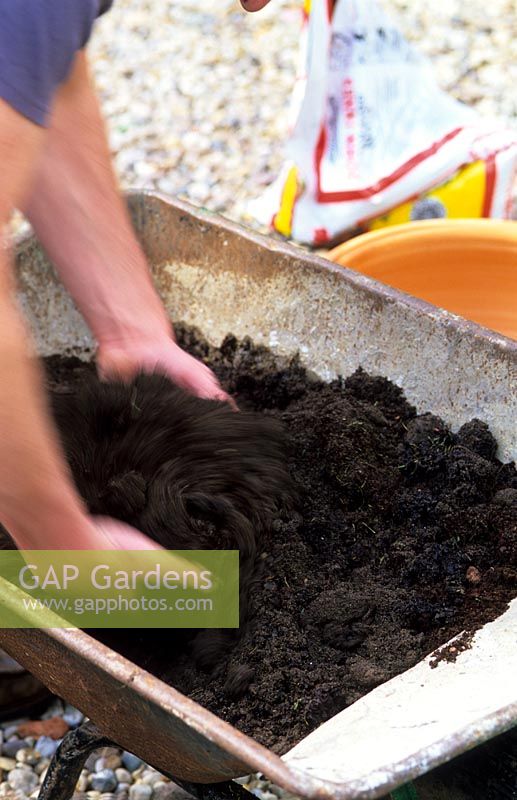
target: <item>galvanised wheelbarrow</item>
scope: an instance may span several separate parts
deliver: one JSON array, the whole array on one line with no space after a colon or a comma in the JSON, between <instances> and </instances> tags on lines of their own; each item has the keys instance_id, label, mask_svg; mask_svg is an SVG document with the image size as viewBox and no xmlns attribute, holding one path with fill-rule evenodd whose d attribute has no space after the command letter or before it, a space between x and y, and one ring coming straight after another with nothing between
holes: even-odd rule
<instances>
[{"instance_id":1,"label":"galvanised wheelbarrow","mask_svg":"<svg viewBox=\"0 0 517 800\"><path fill-rule=\"evenodd\" d=\"M281 758L78 629L0 630L0 645L56 693L83 711L91 721L65 738L48 773L41 795L46 800L68 800L88 752L104 744L117 743L203 797L237 795L245 790L229 779L259 771L279 786L303 798L346 800L376 798L517 724L517 599L504 614L475 633L472 647L455 660L430 670L428 659L376 689L314 731ZM487 421L498 440L501 459L517 454L517 343L426 303L298 249L261 236L184 203L147 193L129 197L134 223L152 267L156 283L172 318L196 324L214 344L230 331L239 336L247 335L283 354L299 351L305 364L324 378L350 373L359 366L394 380L419 411L431 409L455 428L475 416ZM41 356L62 353L90 357L93 343L82 320L33 238L18 243L17 263L21 302L30 321ZM8 602L16 602L15 592L2 587Z\"/></svg>"}]
</instances>

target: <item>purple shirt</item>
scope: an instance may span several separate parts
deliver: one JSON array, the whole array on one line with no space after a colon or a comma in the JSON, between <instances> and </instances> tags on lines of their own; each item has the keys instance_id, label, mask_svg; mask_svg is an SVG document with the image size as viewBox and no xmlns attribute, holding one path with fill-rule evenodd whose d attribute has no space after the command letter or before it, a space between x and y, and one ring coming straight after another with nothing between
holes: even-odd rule
<instances>
[{"instance_id":1,"label":"purple shirt","mask_svg":"<svg viewBox=\"0 0 517 800\"><path fill-rule=\"evenodd\" d=\"M44 126L48 124L50 111L56 90L68 77L77 52L83 48L89 39L95 19L112 5L112 0L0 0L0 97L16 110L37 124Z\"/></svg>"}]
</instances>

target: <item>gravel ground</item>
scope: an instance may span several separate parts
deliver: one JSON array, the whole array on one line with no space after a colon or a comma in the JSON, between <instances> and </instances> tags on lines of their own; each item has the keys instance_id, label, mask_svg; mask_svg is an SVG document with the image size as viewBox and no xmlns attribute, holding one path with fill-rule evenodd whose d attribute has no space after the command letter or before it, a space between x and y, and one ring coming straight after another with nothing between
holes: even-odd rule
<instances>
[{"instance_id":1,"label":"gravel ground","mask_svg":"<svg viewBox=\"0 0 517 800\"><path fill-rule=\"evenodd\" d=\"M91 47L97 82L109 125L111 145L123 186L156 188L169 193L183 195L195 203L242 219L247 201L255 196L276 174L282 162L282 143L287 125L287 108L295 74L300 17L299 2L276 0L260 14L245 14L235 0L221 0L208 4L199 0L169 0L163 1L117 0L111 13L99 22Z\"/></svg>"},{"instance_id":2,"label":"gravel ground","mask_svg":"<svg viewBox=\"0 0 517 800\"><path fill-rule=\"evenodd\" d=\"M79 726L85 719L81 712L57 699L35 724L25 719L0 723L0 797L4 800L33 800L37 798L51 760L65 732ZM191 800L191 796L133 754L114 748L101 748L88 758L78 781L73 800ZM262 800L292 800L288 794L264 781L260 776L249 776L239 781Z\"/></svg>"},{"instance_id":3,"label":"gravel ground","mask_svg":"<svg viewBox=\"0 0 517 800\"><path fill-rule=\"evenodd\" d=\"M276 175L282 162L282 145L288 129L288 109L296 67L300 24L300 1L274 0L259 14L245 14L236 0L219 0L213 3L191 0L116 0L114 9L99 22L90 49L109 130L112 149L123 186L154 188L180 196L241 221L248 221L246 207ZM417 44L433 61L440 84L458 98L477 107L483 115L517 123L517 6L515 0L429 2L425 0L385 0L386 7L394 12L406 36Z\"/></svg>"},{"instance_id":4,"label":"gravel ground","mask_svg":"<svg viewBox=\"0 0 517 800\"><path fill-rule=\"evenodd\" d=\"M37 797L51 759L61 739L53 737L63 733L58 727L74 729L85 719L81 713L72 707L56 701L42 718L45 725L52 717L52 723L59 722L57 729L42 735L30 730L29 735L23 730L24 720L0 724L0 780L0 798L11 800L24 800ZM190 796L132 754L113 748L103 748L89 757L79 779L73 800L183 800Z\"/></svg>"}]
</instances>

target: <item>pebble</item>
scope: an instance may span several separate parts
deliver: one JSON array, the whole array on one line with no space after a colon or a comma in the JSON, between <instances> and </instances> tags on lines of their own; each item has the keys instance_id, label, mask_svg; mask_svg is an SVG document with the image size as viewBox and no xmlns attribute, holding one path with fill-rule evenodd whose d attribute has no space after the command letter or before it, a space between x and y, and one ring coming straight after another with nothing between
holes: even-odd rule
<instances>
[{"instance_id":1,"label":"pebble","mask_svg":"<svg viewBox=\"0 0 517 800\"><path fill-rule=\"evenodd\" d=\"M160 773L152 769L147 769L142 772L140 776L140 780L145 784L152 786L159 781L162 777Z\"/></svg>"},{"instance_id":2,"label":"pebble","mask_svg":"<svg viewBox=\"0 0 517 800\"><path fill-rule=\"evenodd\" d=\"M84 769L88 772L95 772L95 765L99 757L99 752L92 752L88 757L85 763Z\"/></svg>"},{"instance_id":3,"label":"pebble","mask_svg":"<svg viewBox=\"0 0 517 800\"><path fill-rule=\"evenodd\" d=\"M124 783L130 784L131 780L131 773L126 769L121 767L117 769L116 768L115 773L116 777L119 784Z\"/></svg>"},{"instance_id":4,"label":"pebble","mask_svg":"<svg viewBox=\"0 0 517 800\"><path fill-rule=\"evenodd\" d=\"M22 764L26 764L31 766L35 766L38 763L40 756L34 749L30 748L23 748L18 751L16 757L16 761Z\"/></svg>"},{"instance_id":5,"label":"pebble","mask_svg":"<svg viewBox=\"0 0 517 800\"><path fill-rule=\"evenodd\" d=\"M43 757L34 768L35 773L40 777L40 783L45 775L49 765L50 765L50 758Z\"/></svg>"},{"instance_id":6,"label":"pebble","mask_svg":"<svg viewBox=\"0 0 517 800\"><path fill-rule=\"evenodd\" d=\"M119 752L112 752L107 754L104 758L105 768L109 769L114 770L121 767L122 761Z\"/></svg>"},{"instance_id":7,"label":"pebble","mask_svg":"<svg viewBox=\"0 0 517 800\"><path fill-rule=\"evenodd\" d=\"M153 794L153 788L149 785L141 783L138 783L131 786L129 792L129 800L150 800Z\"/></svg>"},{"instance_id":8,"label":"pebble","mask_svg":"<svg viewBox=\"0 0 517 800\"><path fill-rule=\"evenodd\" d=\"M174 784L170 782L166 783L162 781L157 781L153 787L153 791L152 800L171 800L177 796L178 792L178 787Z\"/></svg>"},{"instance_id":9,"label":"pebble","mask_svg":"<svg viewBox=\"0 0 517 800\"><path fill-rule=\"evenodd\" d=\"M76 792L80 792L84 793L87 789L89 784L89 774L87 770L82 770L76 786Z\"/></svg>"},{"instance_id":10,"label":"pebble","mask_svg":"<svg viewBox=\"0 0 517 800\"><path fill-rule=\"evenodd\" d=\"M12 789L19 790L28 795L36 788L39 782L35 773L31 769L15 768L8 773L8 784Z\"/></svg>"},{"instance_id":11,"label":"pebble","mask_svg":"<svg viewBox=\"0 0 517 800\"><path fill-rule=\"evenodd\" d=\"M16 733L17 735L18 728L18 724L15 723L5 728L3 732L5 741L6 740L10 740Z\"/></svg>"},{"instance_id":12,"label":"pebble","mask_svg":"<svg viewBox=\"0 0 517 800\"><path fill-rule=\"evenodd\" d=\"M69 731L69 726L61 716L54 716L53 717L35 721L30 721L19 725L17 729L20 736L26 737L31 736L39 737L40 736L47 736L56 739L60 739Z\"/></svg>"},{"instance_id":13,"label":"pebble","mask_svg":"<svg viewBox=\"0 0 517 800\"><path fill-rule=\"evenodd\" d=\"M28 721L28 717L23 717L12 720L7 720L0 723L0 728L3 730L5 738L10 738L15 732L16 734L17 729L20 724Z\"/></svg>"},{"instance_id":14,"label":"pebble","mask_svg":"<svg viewBox=\"0 0 517 800\"><path fill-rule=\"evenodd\" d=\"M118 782L113 770L109 769L102 769L102 770L93 774L90 779L92 789L102 792L110 792L116 789Z\"/></svg>"},{"instance_id":15,"label":"pebble","mask_svg":"<svg viewBox=\"0 0 517 800\"><path fill-rule=\"evenodd\" d=\"M56 698L41 715L41 720L47 720L56 717L62 717L64 708L63 701L57 698Z\"/></svg>"},{"instance_id":16,"label":"pebble","mask_svg":"<svg viewBox=\"0 0 517 800\"><path fill-rule=\"evenodd\" d=\"M7 783L2 783L0 786L0 797L4 798L4 800L26 800L26 795L22 791L13 789L10 788Z\"/></svg>"},{"instance_id":17,"label":"pebble","mask_svg":"<svg viewBox=\"0 0 517 800\"><path fill-rule=\"evenodd\" d=\"M466 572L466 581L472 584L478 584L481 580L481 574L479 570L474 566L469 566Z\"/></svg>"},{"instance_id":18,"label":"pebble","mask_svg":"<svg viewBox=\"0 0 517 800\"><path fill-rule=\"evenodd\" d=\"M16 767L16 762L14 759L5 757L0 757L0 770L6 771L10 771Z\"/></svg>"},{"instance_id":19,"label":"pebble","mask_svg":"<svg viewBox=\"0 0 517 800\"><path fill-rule=\"evenodd\" d=\"M45 780L48 770L48 765L41 773L38 777L39 779L39 783L42 784Z\"/></svg>"},{"instance_id":20,"label":"pebble","mask_svg":"<svg viewBox=\"0 0 517 800\"><path fill-rule=\"evenodd\" d=\"M13 737L7 741L4 741L2 747L2 755L12 758L15 757L17 752L27 746L26 740L21 739Z\"/></svg>"},{"instance_id":21,"label":"pebble","mask_svg":"<svg viewBox=\"0 0 517 800\"><path fill-rule=\"evenodd\" d=\"M53 739L45 736L40 736L35 744L35 750L43 757L47 758L51 758L55 753L59 745L59 741Z\"/></svg>"},{"instance_id":22,"label":"pebble","mask_svg":"<svg viewBox=\"0 0 517 800\"><path fill-rule=\"evenodd\" d=\"M63 718L68 725L72 728L76 728L83 723L85 718L83 713L67 703L63 714Z\"/></svg>"},{"instance_id":23,"label":"pebble","mask_svg":"<svg viewBox=\"0 0 517 800\"><path fill-rule=\"evenodd\" d=\"M123 766L131 773L138 769L143 763L141 759L134 755L128 752L124 751L121 758Z\"/></svg>"}]
</instances>

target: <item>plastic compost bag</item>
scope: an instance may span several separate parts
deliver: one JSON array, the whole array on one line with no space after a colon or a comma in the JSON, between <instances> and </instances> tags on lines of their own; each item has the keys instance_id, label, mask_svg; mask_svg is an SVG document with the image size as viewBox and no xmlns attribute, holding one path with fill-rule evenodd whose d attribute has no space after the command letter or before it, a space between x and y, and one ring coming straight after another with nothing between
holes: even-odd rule
<instances>
[{"instance_id":1,"label":"plastic compost bag","mask_svg":"<svg viewBox=\"0 0 517 800\"><path fill-rule=\"evenodd\" d=\"M332 13L331 0L313 0L309 13L306 9L302 46L302 69L293 94L293 126L287 145L287 159L278 178L249 209L261 222L300 242L322 245L359 226L365 229L430 217L507 217L511 216L512 187L517 161L517 132L486 123L474 111L447 95L437 86L430 62L411 47L375 0L337 0Z\"/></svg>"}]
</instances>

